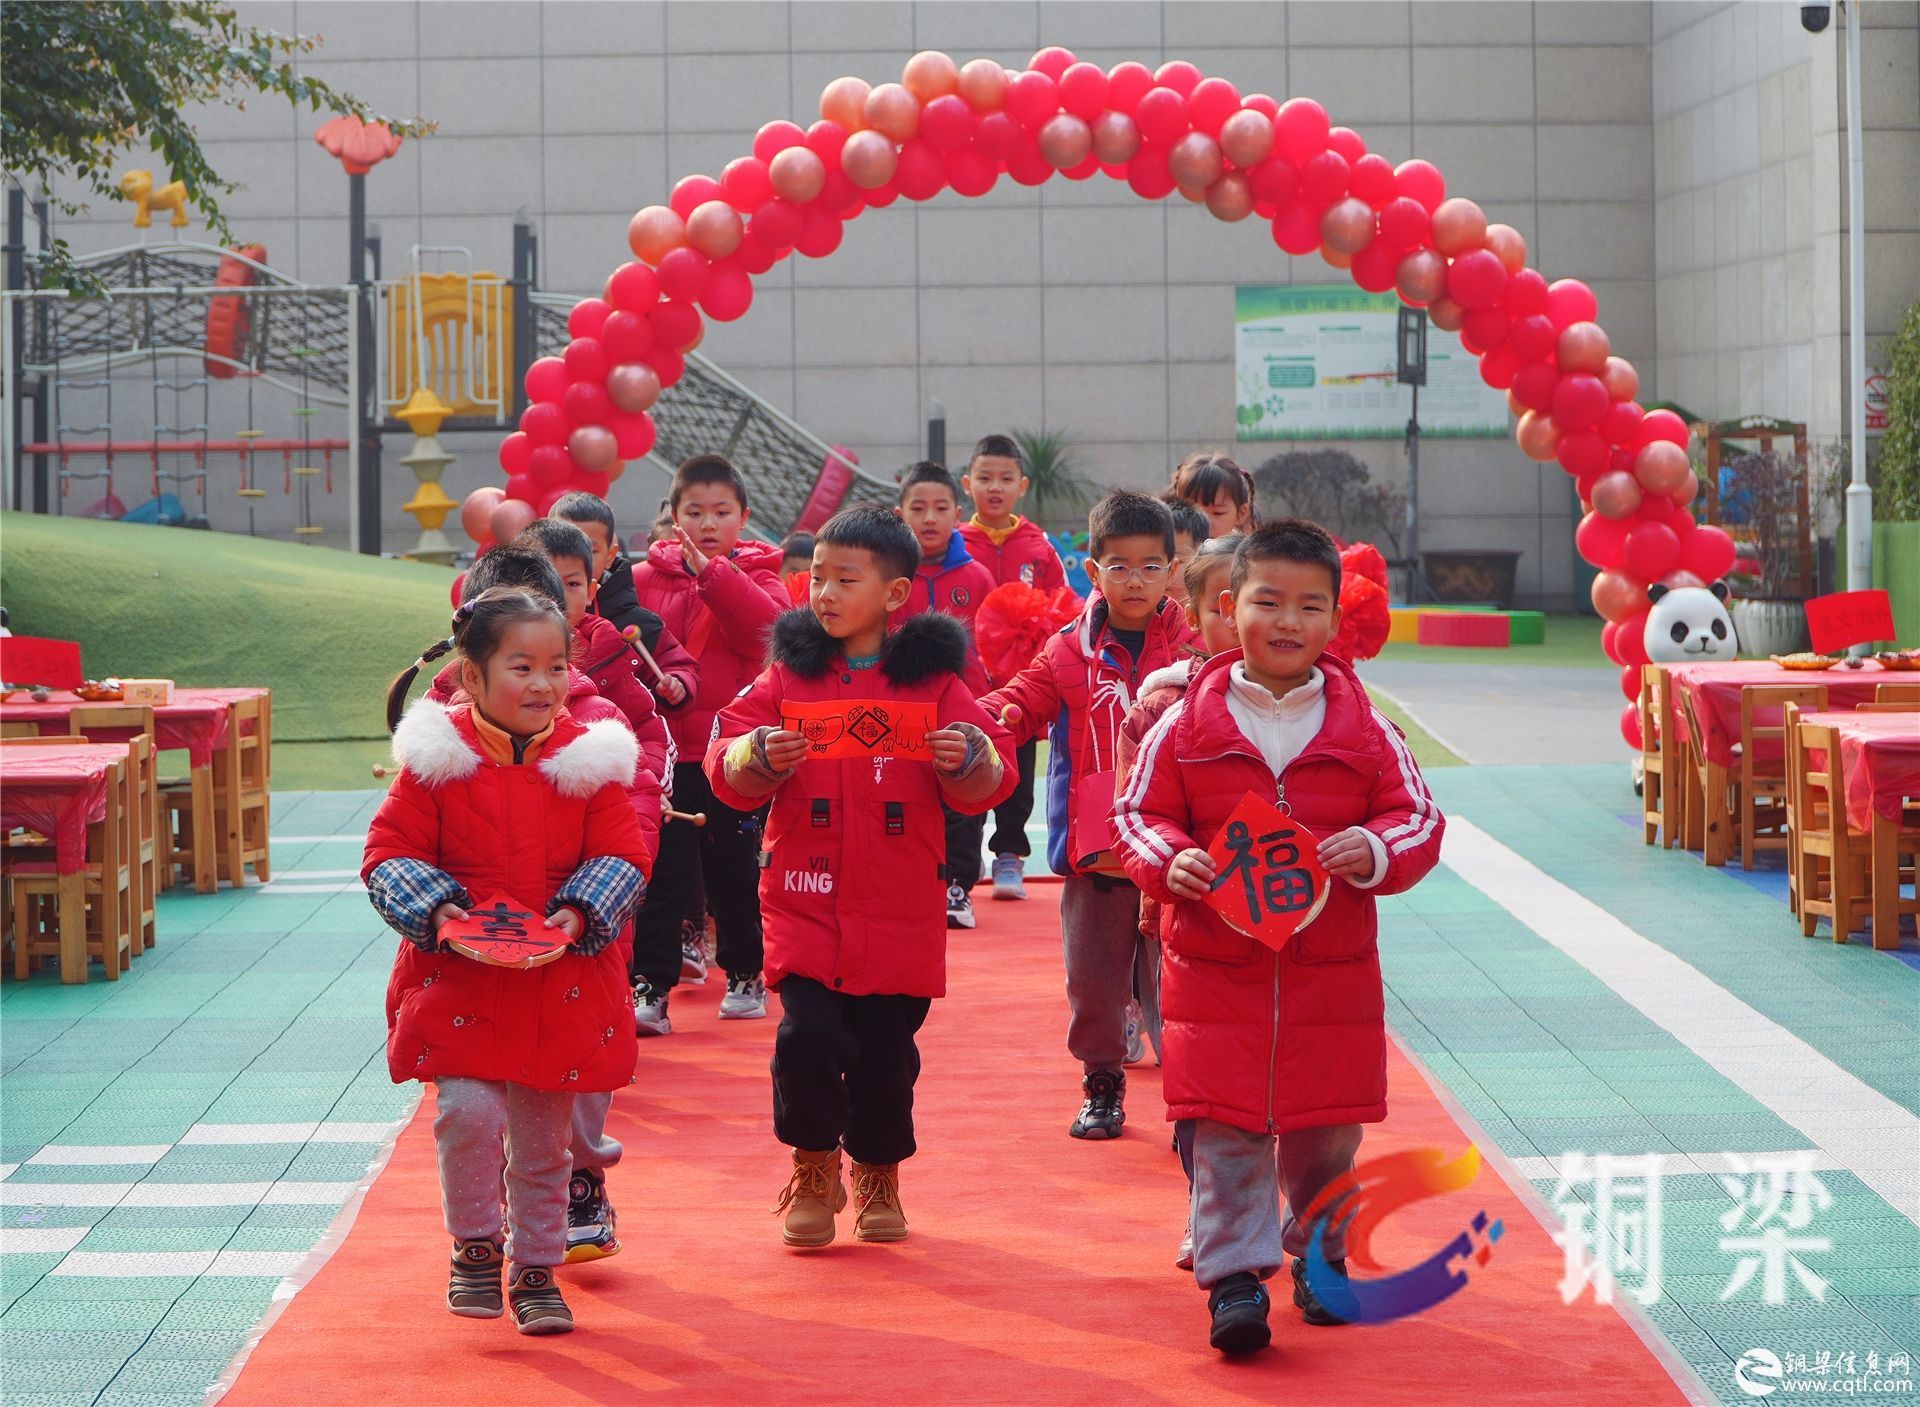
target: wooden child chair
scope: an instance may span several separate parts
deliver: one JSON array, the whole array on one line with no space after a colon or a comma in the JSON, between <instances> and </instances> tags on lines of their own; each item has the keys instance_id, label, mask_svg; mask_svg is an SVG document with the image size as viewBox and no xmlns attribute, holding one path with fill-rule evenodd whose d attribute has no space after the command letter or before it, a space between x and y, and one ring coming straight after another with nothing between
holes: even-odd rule
<instances>
[{"instance_id":1,"label":"wooden child chair","mask_svg":"<svg viewBox=\"0 0 1920 1407\"><path fill-rule=\"evenodd\" d=\"M1741 690L1741 732L1738 797L1738 839L1743 869L1752 871L1758 849L1787 849L1789 842L1786 826L1786 729L1783 721L1777 724L1765 722L1763 717L1792 704L1807 712L1826 708L1827 688L1823 685L1752 686ZM1757 743L1779 742L1781 757L1762 761L1756 756Z\"/></svg>"},{"instance_id":2,"label":"wooden child chair","mask_svg":"<svg viewBox=\"0 0 1920 1407\"><path fill-rule=\"evenodd\" d=\"M1664 849L1671 849L1680 838L1681 806L1686 791L1680 741L1676 729L1670 686L1660 665L1643 665L1637 709L1642 741L1644 844L1652 845L1657 833Z\"/></svg>"},{"instance_id":3,"label":"wooden child chair","mask_svg":"<svg viewBox=\"0 0 1920 1407\"><path fill-rule=\"evenodd\" d=\"M110 768L103 819L89 827L85 865L77 878L82 915L72 915L63 907L62 880L52 859L12 864L14 977L24 981L35 959L50 957L62 960L62 981L85 982L87 959L101 961L108 981L116 981L131 958L135 917L132 854L132 817L127 802L127 761L115 761ZM67 970L60 940L64 921L79 921L84 927L83 966L77 974Z\"/></svg>"},{"instance_id":4,"label":"wooden child chair","mask_svg":"<svg viewBox=\"0 0 1920 1407\"><path fill-rule=\"evenodd\" d=\"M132 935L132 952L136 957L155 944L155 899L160 886L160 808L154 716L151 706L112 704L73 708L67 721L71 731L94 741L97 734L108 734L115 742L125 737L129 751L129 801L132 837L129 859L136 869L138 919Z\"/></svg>"},{"instance_id":5,"label":"wooden child chair","mask_svg":"<svg viewBox=\"0 0 1920 1407\"><path fill-rule=\"evenodd\" d=\"M270 879L269 848L270 810L270 751L271 717L269 699L265 696L240 700L231 705L227 747L214 756L214 788L219 810L220 849L217 856L219 877L239 888L245 881L245 869L251 865L262 884Z\"/></svg>"},{"instance_id":6,"label":"wooden child chair","mask_svg":"<svg viewBox=\"0 0 1920 1407\"><path fill-rule=\"evenodd\" d=\"M1801 721L1798 708L1790 705L1787 712L1789 753L1787 775L1797 794L1789 803L1793 844L1789 886L1791 902L1800 919L1803 936L1813 937L1820 916L1832 920L1834 942L1845 943L1852 932L1863 925L1871 904L1868 878L1869 836L1849 829L1846 817L1843 772L1838 736L1833 728Z\"/></svg>"}]
</instances>

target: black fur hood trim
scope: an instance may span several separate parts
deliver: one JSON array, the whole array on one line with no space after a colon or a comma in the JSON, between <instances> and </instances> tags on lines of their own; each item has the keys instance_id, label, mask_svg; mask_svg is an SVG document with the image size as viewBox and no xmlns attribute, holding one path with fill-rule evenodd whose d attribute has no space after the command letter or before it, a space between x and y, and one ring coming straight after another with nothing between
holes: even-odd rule
<instances>
[{"instance_id":1,"label":"black fur hood trim","mask_svg":"<svg viewBox=\"0 0 1920 1407\"><path fill-rule=\"evenodd\" d=\"M945 672L959 676L965 669L969 644L966 625L945 613L930 611L915 616L887 635L879 668L890 683L903 687L918 684ZM829 673L841 655L840 643L828 634L808 608L800 607L780 615L773 628L768 660L803 678L817 678Z\"/></svg>"}]
</instances>

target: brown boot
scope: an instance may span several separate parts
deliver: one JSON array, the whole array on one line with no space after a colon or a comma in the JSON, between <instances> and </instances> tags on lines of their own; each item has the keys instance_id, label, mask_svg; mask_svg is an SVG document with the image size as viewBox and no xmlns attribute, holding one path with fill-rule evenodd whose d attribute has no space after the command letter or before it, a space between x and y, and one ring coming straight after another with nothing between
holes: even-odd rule
<instances>
[{"instance_id":1,"label":"brown boot","mask_svg":"<svg viewBox=\"0 0 1920 1407\"><path fill-rule=\"evenodd\" d=\"M786 1245L802 1248L816 1248L831 1244L835 1234L835 1216L847 1204L847 1191L841 1176L841 1151L837 1148L821 1152L793 1150L793 1170L789 1181L772 1211L785 1213L781 1234Z\"/></svg>"},{"instance_id":2,"label":"brown boot","mask_svg":"<svg viewBox=\"0 0 1920 1407\"><path fill-rule=\"evenodd\" d=\"M907 1222L901 1206L899 1187L899 1164L868 1165L857 1162L853 1163L854 1198L857 1214L855 1234L857 1240L865 1242L894 1242L906 1239L908 1233Z\"/></svg>"}]
</instances>

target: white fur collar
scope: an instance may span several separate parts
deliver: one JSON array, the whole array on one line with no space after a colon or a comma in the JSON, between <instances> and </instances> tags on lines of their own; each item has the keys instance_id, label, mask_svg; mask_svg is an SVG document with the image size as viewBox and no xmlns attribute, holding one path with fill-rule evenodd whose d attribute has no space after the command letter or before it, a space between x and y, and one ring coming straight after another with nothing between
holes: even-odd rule
<instances>
[{"instance_id":1,"label":"white fur collar","mask_svg":"<svg viewBox=\"0 0 1920 1407\"><path fill-rule=\"evenodd\" d=\"M639 760L638 744L630 731L620 722L606 718L586 725L580 736L542 755L538 764L541 774L564 795L577 799L588 797L610 782L625 787L632 782ZM435 787L470 777L481 767L482 757L454 727L449 707L424 697L410 706L392 738L395 763L414 773L426 786Z\"/></svg>"},{"instance_id":2,"label":"white fur collar","mask_svg":"<svg viewBox=\"0 0 1920 1407\"><path fill-rule=\"evenodd\" d=\"M1150 693L1160 688L1171 686L1184 689L1191 683L1191 670L1196 661L1189 657L1177 660L1173 663L1151 672L1140 686L1139 696L1143 698Z\"/></svg>"}]
</instances>

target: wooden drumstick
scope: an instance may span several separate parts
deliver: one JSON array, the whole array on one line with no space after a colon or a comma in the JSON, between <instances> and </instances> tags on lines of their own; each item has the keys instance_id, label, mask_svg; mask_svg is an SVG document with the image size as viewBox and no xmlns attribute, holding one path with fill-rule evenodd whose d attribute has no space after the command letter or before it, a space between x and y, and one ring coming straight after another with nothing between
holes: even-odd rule
<instances>
[{"instance_id":1,"label":"wooden drumstick","mask_svg":"<svg viewBox=\"0 0 1920 1407\"><path fill-rule=\"evenodd\" d=\"M702 827L706 825L708 818L705 813L685 813L669 809L666 814L666 819L687 822L697 827Z\"/></svg>"},{"instance_id":2,"label":"wooden drumstick","mask_svg":"<svg viewBox=\"0 0 1920 1407\"><path fill-rule=\"evenodd\" d=\"M372 776L376 779L384 779L391 775L389 769L382 765L378 764L374 764L371 769Z\"/></svg>"},{"instance_id":3,"label":"wooden drumstick","mask_svg":"<svg viewBox=\"0 0 1920 1407\"><path fill-rule=\"evenodd\" d=\"M664 683L667 675L641 641L639 627L635 626L626 629L622 634L627 643L655 674L657 682Z\"/></svg>"}]
</instances>

